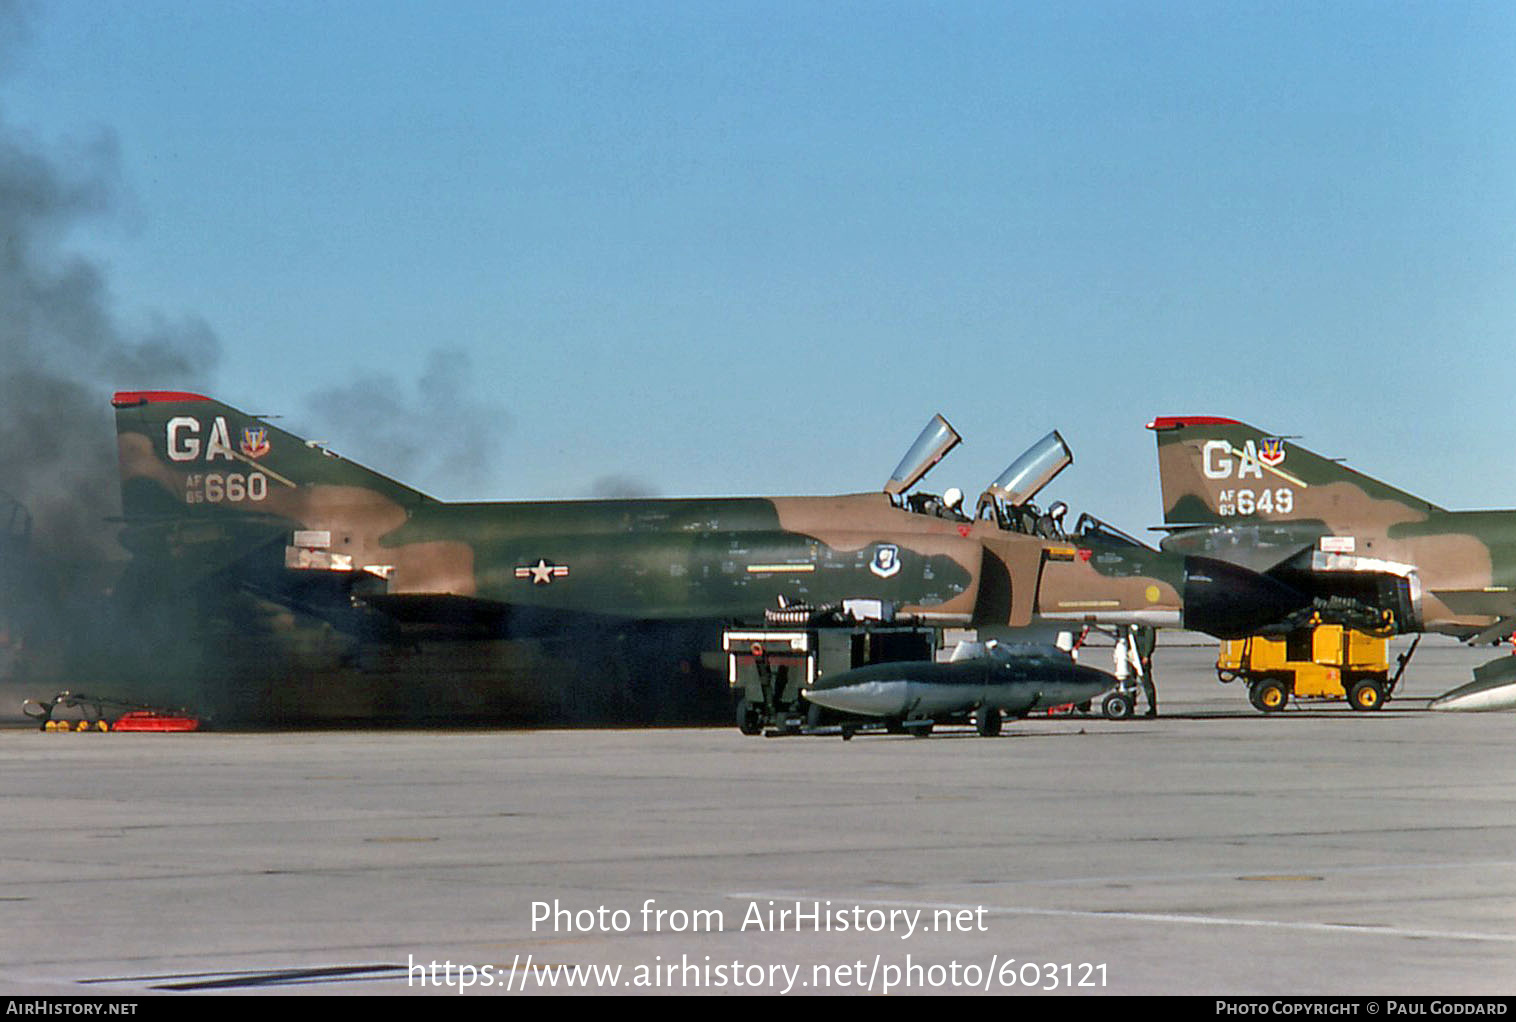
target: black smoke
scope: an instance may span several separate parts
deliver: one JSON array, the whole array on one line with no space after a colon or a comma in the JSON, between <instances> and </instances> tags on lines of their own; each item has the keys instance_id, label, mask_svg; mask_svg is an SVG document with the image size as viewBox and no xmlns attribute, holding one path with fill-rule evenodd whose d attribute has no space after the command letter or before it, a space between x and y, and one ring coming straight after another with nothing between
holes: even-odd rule
<instances>
[{"instance_id":1,"label":"black smoke","mask_svg":"<svg viewBox=\"0 0 1516 1022\"><path fill-rule=\"evenodd\" d=\"M297 433L325 443L348 458L402 482L444 498L474 498L494 475L511 418L502 406L475 393L477 379L469 355L460 349L441 348L430 351L421 375L404 381L389 373L372 371L359 374L349 383L317 391L307 399L303 424L291 423Z\"/></svg>"},{"instance_id":2,"label":"black smoke","mask_svg":"<svg viewBox=\"0 0 1516 1022\"><path fill-rule=\"evenodd\" d=\"M553 719L681 719L699 652L712 641L685 631L595 637L594 645L565 639L520 665L521 655L439 654L423 689L407 650L362 648L323 625L243 590L229 577L176 586L147 556L130 561L119 541L122 528L113 413L106 399L116 389L181 389L213 393L221 346L211 326L193 313L124 317L100 264L70 244L71 238L113 220L129 200L114 135L105 129L74 139L43 136L15 124L0 100L0 717L14 717L22 696L44 699L65 688L161 706L224 709L221 721L277 722L308 717L302 694L336 684L355 718L420 719L439 711ZM312 395L295 430L378 470L446 497L471 496L497 474L510 417L483 389L465 353L444 347L431 352L417 377L373 371ZM0 79L25 44L32 7L17 0L0 0ZM604 476L592 484L597 496L648 495L653 487L631 476ZM550 704L525 708L502 679L512 670ZM648 695L637 688L648 664L663 664L671 686ZM616 672L604 670L607 642L615 652ZM555 686L542 680L555 671L569 680Z\"/></svg>"},{"instance_id":3,"label":"black smoke","mask_svg":"<svg viewBox=\"0 0 1516 1022\"><path fill-rule=\"evenodd\" d=\"M0 112L0 373L0 487L27 506L35 520L34 543L40 552L70 558L107 558L120 555L102 521L119 513L111 410L104 399L114 388L135 386L173 387L202 382L218 363L219 345L215 334L200 317L152 315L144 325L122 323L100 266L64 245L69 233L111 217L123 194L115 138L103 131L84 140L51 144L9 123ZM14 46L20 16L14 4L0 4L0 53Z\"/></svg>"},{"instance_id":4,"label":"black smoke","mask_svg":"<svg viewBox=\"0 0 1516 1022\"><path fill-rule=\"evenodd\" d=\"M7 647L0 655L0 673L57 680L86 675L106 618L101 608L125 557L110 520L120 514L113 423L106 397L113 389L135 384L170 388L203 380L217 365L219 346L213 331L199 317L151 315L142 325L122 322L100 266L66 244L71 233L109 219L120 208L124 193L114 136L102 131L80 140L46 140L13 124L0 107L0 495L0 602L0 629ZM26 39L30 7L0 0L0 69Z\"/></svg>"},{"instance_id":5,"label":"black smoke","mask_svg":"<svg viewBox=\"0 0 1516 1022\"><path fill-rule=\"evenodd\" d=\"M403 379L390 372L370 371L358 374L351 382L317 391L306 400L303 415L290 425L297 434L322 442L351 460L442 499L479 499L494 495L484 491L500 477L513 418L501 404L481 395L470 355L459 348L432 349L419 376ZM657 485L632 474L606 474L593 479L583 496L595 499L647 498L661 494ZM510 496L530 499L537 495L513 490ZM527 458L532 452L517 450L510 456Z\"/></svg>"}]
</instances>

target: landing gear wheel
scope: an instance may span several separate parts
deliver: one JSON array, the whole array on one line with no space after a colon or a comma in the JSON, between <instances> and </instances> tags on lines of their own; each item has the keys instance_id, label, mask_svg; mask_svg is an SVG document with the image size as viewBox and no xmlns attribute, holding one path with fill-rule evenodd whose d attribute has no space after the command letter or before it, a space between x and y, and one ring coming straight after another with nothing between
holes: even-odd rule
<instances>
[{"instance_id":1,"label":"landing gear wheel","mask_svg":"<svg viewBox=\"0 0 1516 1022\"><path fill-rule=\"evenodd\" d=\"M912 737L919 738L924 738L930 736L933 730L934 724L932 720L920 722L910 722L905 725L905 728Z\"/></svg>"},{"instance_id":2,"label":"landing gear wheel","mask_svg":"<svg viewBox=\"0 0 1516 1022\"><path fill-rule=\"evenodd\" d=\"M736 720L738 728L743 735L752 736L760 735L763 729L761 717L757 708L751 705L745 697L738 699L736 710Z\"/></svg>"},{"instance_id":3,"label":"landing gear wheel","mask_svg":"<svg viewBox=\"0 0 1516 1022\"><path fill-rule=\"evenodd\" d=\"M1132 697L1122 692L1112 692L1103 699L1101 709L1103 714L1106 718L1114 720L1122 720L1130 718L1133 714L1134 708Z\"/></svg>"},{"instance_id":4,"label":"landing gear wheel","mask_svg":"<svg viewBox=\"0 0 1516 1022\"><path fill-rule=\"evenodd\" d=\"M887 733L892 734L905 734L907 730L901 718L885 718L885 728Z\"/></svg>"},{"instance_id":5,"label":"landing gear wheel","mask_svg":"<svg viewBox=\"0 0 1516 1022\"><path fill-rule=\"evenodd\" d=\"M1284 709L1289 699L1289 692L1284 682L1277 678L1263 678L1253 683L1249 692L1250 700L1255 708L1265 713L1274 713Z\"/></svg>"},{"instance_id":6,"label":"landing gear wheel","mask_svg":"<svg viewBox=\"0 0 1516 1022\"><path fill-rule=\"evenodd\" d=\"M979 735L985 737L996 737L1001 733L1002 723L1002 715L999 709L989 707L982 707L975 713L975 720Z\"/></svg>"},{"instance_id":7,"label":"landing gear wheel","mask_svg":"<svg viewBox=\"0 0 1516 1022\"><path fill-rule=\"evenodd\" d=\"M1349 693L1349 701L1354 710L1361 711L1369 711L1381 709L1386 699L1383 689L1377 681L1370 679L1364 679L1353 685Z\"/></svg>"}]
</instances>

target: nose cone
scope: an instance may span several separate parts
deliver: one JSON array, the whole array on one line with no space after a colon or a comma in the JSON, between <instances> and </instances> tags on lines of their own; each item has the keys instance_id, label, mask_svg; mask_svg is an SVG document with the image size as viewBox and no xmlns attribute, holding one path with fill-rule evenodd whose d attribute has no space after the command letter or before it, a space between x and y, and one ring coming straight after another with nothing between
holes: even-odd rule
<instances>
[{"instance_id":1,"label":"nose cone","mask_svg":"<svg viewBox=\"0 0 1516 1022\"><path fill-rule=\"evenodd\" d=\"M1306 595L1270 577L1227 562L1205 557L1189 556L1185 558L1185 576L1183 622L1185 628L1202 631L1222 639L1241 638L1255 634L1267 626L1277 623L1291 613L1308 605L1310 601Z\"/></svg>"},{"instance_id":2,"label":"nose cone","mask_svg":"<svg viewBox=\"0 0 1516 1022\"><path fill-rule=\"evenodd\" d=\"M807 700L823 707L847 713L864 716L883 717L902 715L906 712L908 683L898 680L863 683L825 690L808 690L805 694Z\"/></svg>"},{"instance_id":3,"label":"nose cone","mask_svg":"<svg viewBox=\"0 0 1516 1022\"><path fill-rule=\"evenodd\" d=\"M912 682L914 673L934 665L913 662L874 665L822 676L812 687L805 690L804 695L808 701L830 709L865 716L898 716L906 711Z\"/></svg>"},{"instance_id":4,"label":"nose cone","mask_svg":"<svg viewBox=\"0 0 1516 1022\"><path fill-rule=\"evenodd\" d=\"M977 702L977 695L983 688L985 667L983 660L960 663L938 663L930 661L902 661L865 666L844 672L824 675L804 693L807 700L829 708L867 716L899 717L911 713L939 712L965 701Z\"/></svg>"}]
</instances>

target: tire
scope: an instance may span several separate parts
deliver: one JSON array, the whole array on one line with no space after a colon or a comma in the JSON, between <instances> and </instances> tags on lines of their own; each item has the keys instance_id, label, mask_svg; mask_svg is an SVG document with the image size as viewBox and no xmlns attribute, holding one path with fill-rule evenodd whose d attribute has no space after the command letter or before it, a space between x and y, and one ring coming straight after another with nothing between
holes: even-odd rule
<instances>
[{"instance_id":1,"label":"tire","mask_svg":"<svg viewBox=\"0 0 1516 1022\"><path fill-rule=\"evenodd\" d=\"M991 707L981 707L975 714L975 721L980 737L996 737L1001 733L1002 723L1002 714L998 709Z\"/></svg>"},{"instance_id":2,"label":"tire","mask_svg":"<svg viewBox=\"0 0 1516 1022\"><path fill-rule=\"evenodd\" d=\"M934 725L932 721L926 721L921 723L912 723L906 725L906 729L911 736L915 738L922 738L929 737L932 733Z\"/></svg>"},{"instance_id":3,"label":"tire","mask_svg":"<svg viewBox=\"0 0 1516 1022\"><path fill-rule=\"evenodd\" d=\"M1124 720L1132 717L1134 709L1134 704L1131 696L1122 692L1112 692L1103 699L1101 708L1103 714L1107 719L1116 720Z\"/></svg>"},{"instance_id":4,"label":"tire","mask_svg":"<svg viewBox=\"0 0 1516 1022\"><path fill-rule=\"evenodd\" d=\"M1289 691L1284 681L1274 677L1266 677L1256 681L1250 686L1249 697L1253 706L1260 711L1267 714L1279 712L1287 706L1289 699Z\"/></svg>"},{"instance_id":5,"label":"tire","mask_svg":"<svg viewBox=\"0 0 1516 1022\"><path fill-rule=\"evenodd\" d=\"M744 735L751 736L761 735L763 728L761 717L756 707L752 706L744 696L738 700L736 707L736 722L740 732Z\"/></svg>"},{"instance_id":6,"label":"tire","mask_svg":"<svg viewBox=\"0 0 1516 1022\"><path fill-rule=\"evenodd\" d=\"M1363 679L1354 684L1349 693L1349 703L1355 711L1373 711L1382 708L1386 700L1383 689L1375 679Z\"/></svg>"}]
</instances>

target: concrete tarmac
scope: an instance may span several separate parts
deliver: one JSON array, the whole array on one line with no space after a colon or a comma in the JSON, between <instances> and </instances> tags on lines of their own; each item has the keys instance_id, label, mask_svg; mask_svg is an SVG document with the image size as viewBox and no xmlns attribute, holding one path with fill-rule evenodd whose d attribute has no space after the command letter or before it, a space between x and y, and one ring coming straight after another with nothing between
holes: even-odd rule
<instances>
[{"instance_id":1,"label":"concrete tarmac","mask_svg":"<svg viewBox=\"0 0 1516 1022\"><path fill-rule=\"evenodd\" d=\"M1468 679L1470 667L1499 653L1426 640L1397 698L1382 711L1356 714L1343 704L1300 704L1272 718L1254 712L1240 688L1215 682L1213 646L1159 647L1160 719L1116 722L1084 717L1010 722L1000 739L942 730L932 737L744 738L734 729L562 731L410 731L131 735L0 730L0 992L137 997L174 992L454 994L461 976L483 997L547 989L621 992L962 992L1092 994L1516 994L1516 717L1427 713L1425 701ZM1093 649L1084 662L1109 667L1109 650Z\"/></svg>"}]
</instances>

